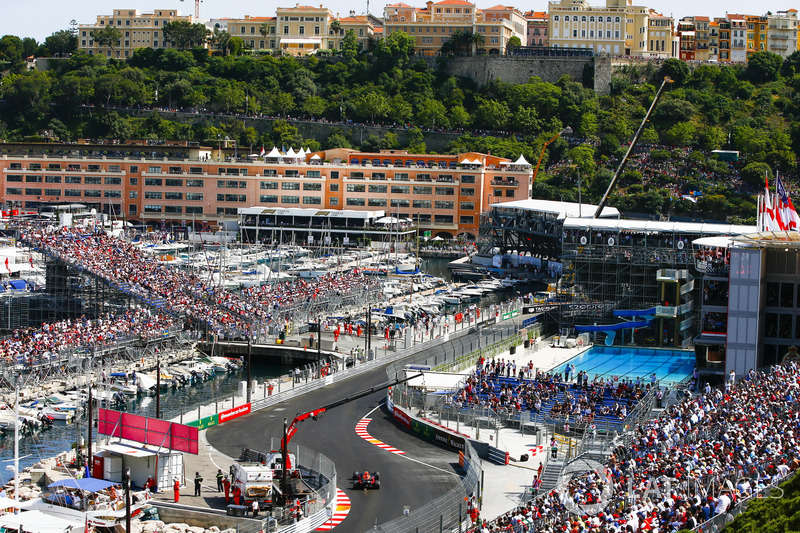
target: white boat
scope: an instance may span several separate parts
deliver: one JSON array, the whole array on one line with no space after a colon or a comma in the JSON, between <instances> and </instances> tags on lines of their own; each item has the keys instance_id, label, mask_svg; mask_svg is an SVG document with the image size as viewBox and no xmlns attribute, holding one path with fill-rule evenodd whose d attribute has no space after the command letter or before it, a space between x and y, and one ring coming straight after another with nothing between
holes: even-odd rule
<instances>
[{"instance_id":1,"label":"white boat","mask_svg":"<svg viewBox=\"0 0 800 533\"><path fill-rule=\"evenodd\" d=\"M57 518L70 521L79 520L89 526L113 529L124 525L126 513L123 497L123 491L119 484L95 478L84 478L80 479L63 479L50 484L47 490L38 498L20 503L20 509L31 511L38 511ZM138 516L146 505L149 505L150 495L149 491L132 491L130 511L132 517Z\"/></svg>"},{"instance_id":2,"label":"white boat","mask_svg":"<svg viewBox=\"0 0 800 533\"><path fill-rule=\"evenodd\" d=\"M145 394L154 393L156 388L157 382L155 378L146 374L138 373L136 380L136 384L140 392Z\"/></svg>"}]
</instances>

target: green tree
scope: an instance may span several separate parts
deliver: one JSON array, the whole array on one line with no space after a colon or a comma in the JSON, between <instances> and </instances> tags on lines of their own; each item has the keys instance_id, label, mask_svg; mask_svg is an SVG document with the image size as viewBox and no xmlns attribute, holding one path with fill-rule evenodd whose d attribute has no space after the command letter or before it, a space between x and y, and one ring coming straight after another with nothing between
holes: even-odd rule
<instances>
[{"instance_id":1,"label":"green tree","mask_svg":"<svg viewBox=\"0 0 800 533\"><path fill-rule=\"evenodd\" d=\"M375 46L373 53L382 69L387 71L393 68L402 66L408 63L409 58L413 52L415 43L415 39L403 31L393 31L387 38L378 40Z\"/></svg>"},{"instance_id":2,"label":"green tree","mask_svg":"<svg viewBox=\"0 0 800 533\"><path fill-rule=\"evenodd\" d=\"M66 57L72 54L77 49L78 43L78 38L76 34L69 30L58 30L45 39L44 45L50 55L57 57Z\"/></svg>"},{"instance_id":3,"label":"green tree","mask_svg":"<svg viewBox=\"0 0 800 533\"><path fill-rule=\"evenodd\" d=\"M191 23L187 21L172 21L165 24L162 29L165 38L181 51L186 49L203 45L208 39L210 32L204 24L198 23Z\"/></svg>"},{"instance_id":4,"label":"green tree","mask_svg":"<svg viewBox=\"0 0 800 533\"><path fill-rule=\"evenodd\" d=\"M357 39L354 31L350 28L346 33L344 38L341 43L341 51L343 56L349 61L354 61L358 55L359 47Z\"/></svg>"},{"instance_id":5,"label":"green tree","mask_svg":"<svg viewBox=\"0 0 800 533\"><path fill-rule=\"evenodd\" d=\"M507 43L506 49L508 53L512 53L515 50L521 47L522 45L521 39L515 35L510 38Z\"/></svg>"},{"instance_id":6,"label":"green tree","mask_svg":"<svg viewBox=\"0 0 800 533\"><path fill-rule=\"evenodd\" d=\"M424 136L421 130L415 127L409 130L408 134L407 145L406 149L411 153L426 153L426 145L424 141Z\"/></svg>"},{"instance_id":7,"label":"green tree","mask_svg":"<svg viewBox=\"0 0 800 533\"><path fill-rule=\"evenodd\" d=\"M92 37L97 44L101 46L108 47L116 57L119 57L119 52L115 46L119 46L122 35L121 31L115 27L110 25L108 25L99 30L92 31Z\"/></svg>"},{"instance_id":8,"label":"green tree","mask_svg":"<svg viewBox=\"0 0 800 533\"><path fill-rule=\"evenodd\" d=\"M229 47L231 39L231 34L226 30L222 30L219 28L214 28L213 33L210 37L210 44L224 55L227 55L229 51Z\"/></svg>"},{"instance_id":9,"label":"green tree","mask_svg":"<svg viewBox=\"0 0 800 533\"><path fill-rule=\"evenodd\" d=\"M305 100L300 108L304 115L314 118L322 116L325 112L326 108L326 100L319 96L308 96Z\"/></svg>"},{"instance_id":10,"label":"green tree","mask_svg":"<svg viewBox=\"0 0 800 533\"><path fill-rule=\"evenodd\" d=\"M675 58L668 58L663 63L657 74L658 84L660 85L662 79L666 76L670 77L673 81L676 87L681 86L689 76L690 72L688 65L682 60Z\"/></svg>"},{"instance_id":11,"label":"green tree","mask_svg":"<svg viewBox=\"0 0 800 533\"><path fill-rule=\"evenodd\" d=\"M416 115L416 123L430 128L447 127L447 118L445 106L440 101L433 99L426 99L418 107Z\"/></svg>"},{"instance_id":12,"label":"green tree","mask_svg":"<svg viewBox=\"0 0 800 533\"><path fill-rule=\"evenodd\" d=\"M754 83L764 83L777 80L780 74L781 68L784 62L780 56L774 53L767 51L759 51L748 56L747 66L744 73L746 78Z\"/></svg>"},{"instance_id":13,"label":"green tree","mask_svg":"<svg viewBox=\"0 0 800 533\"><path fill-rule=\"evenodd\" d=\"M510 110L505 102L494 100L483 100L480 103L474 115L475 125L481 128L492 130L500 130L507 127L510 116Z\"/></svg>"},{"instance_id":14,"label":"green tree","mask_svg":"<svg viewBox=\"0 0 800 533\"><path fill-rule=\"evenodd\" d=\"M743 183L754 189L758 189L764 185L772 172L769 166L765 163L756 162L747 164L740 172L740 177Z\"/></svg>"},{"instance_id":15,"label":"green tree","mask_svg":"<svg viewBox=\"0 0 800 533\"><path fill-rule=\"evenodd\" d=\"M696 131L696 126L690 122L681 122L671 127L665 134L665 143L676 146L689 146L694 143Z\"/></svg>"},{"instance_id":16,"label":"green tree","mask_svg":"<svg viewBox=\"0 0 800 533\"><path fill-rule=\"evenodd\" d=\"M359 116L372 122L385 116L389 111L385 96L381 93L376 91L371 91L359 97L354 102L354 107L356 112Z\"/></svg>"}]
</instances>

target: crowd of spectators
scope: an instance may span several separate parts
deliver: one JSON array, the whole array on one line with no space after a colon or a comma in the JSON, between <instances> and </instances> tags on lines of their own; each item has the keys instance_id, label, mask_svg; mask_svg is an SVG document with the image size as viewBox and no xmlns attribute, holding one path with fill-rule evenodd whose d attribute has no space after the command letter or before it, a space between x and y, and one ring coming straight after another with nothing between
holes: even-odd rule
<instances>
[{"instance_id":1,"label":"crowd of spectators","mask_svg":"<svg viewBox=\"0 0 800 533\"><path fill-rule=\"evenodd\" d=\"M127 338L150 338L160 335L175 325L174 319L167 316L140 309L131 310L120 316L109 314L94 320L90 320L84 317L48 323L43 323L41 327L32 327L15 330L11 335L0 341L0 360L8 364L21 364L29 366L50 362L57 358L63 350L72 350L83 347L89 349L95 346L101 346Z\"/></svg>"},{"instance_id":2,"label":"crowd of spectators","mask_svg":"<svg viewBox=\"0 0 800 533\"><path fill-rule=\"evenodd\" d=\"M602 471L581 472L558 489L537 496L519 508L471 530L480 533L504 531L519 533L538 531L549 533L569 531L578 533L663 532L692 529L718 515L726 513L743 499L760 495L765 488L785 478L800 466L800 441L796 432L800 422L797 388L800 384L800 372L794 362L763 372L750 371L738 384L732 372L725 390L704 387L704 393L694 397L689 395L653 420L636 428L628 445L617 447Z\"/></svg>"},{"instance_id":3,"label":"crowd of spectators","mask_svg":"<svg viewBox=\"0 0 800 533\"><path fill-rule=\"evenodd\" d=\"M532 362L518 368L515 361L502 359L485 360L481 357L472 373L464 380L464 386L453 395L453 404L459 407L478 406L491 408L497 411L519 412L523 410L529 410L535 413L543 413L551 419L573 420L578 428L588 425L598 416L612 416L623 420L635 404L655 383L646 383L640 378L634 381L597 378L590 380L588 374L582 371L573 376L568 369L564 374L535 371ZM614 403L609 405L605 398L613 399ZM503 376L506 380L497 380Z\"/></svg>"},{"instance_id":4,"label":"crowd of spectators","mask_svg":"<svg viewBox=\"0 0 800 533\"><path fill-rule=\"evenodd\" d=\"M91 272L133 295L156 303L175 315L185 316L190 322L206 324L214 331L237 337L253 332L278 319L278 312L294 304L311 301L369 287L379 282L362 274L358 269L327 274L310 283L302 279L255 287L236 292L207 283L197 273L176 268L144 253L139 246L113 237L96 228L58 228L48 226L41 228L31 228L23 235L22 240L46 253L53 254L77 268Z\"/></svg>"}]
</instances>

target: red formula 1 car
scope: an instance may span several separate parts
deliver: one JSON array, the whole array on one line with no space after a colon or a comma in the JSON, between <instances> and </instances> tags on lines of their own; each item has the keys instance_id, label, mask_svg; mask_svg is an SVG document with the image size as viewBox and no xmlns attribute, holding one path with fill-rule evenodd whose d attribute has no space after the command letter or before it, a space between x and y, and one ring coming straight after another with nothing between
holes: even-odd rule
<instances>
[{"instance_id":1,"label":"red formula 1 car","mask_svg":"<svg viewBox=\"0 0 800 533\"><path fill-rule=\"evenodd\" d=\"M378 489L380 488L380 477L379 472L373 472L371 473L367 471L361 472L353 471L353 488L357 490Z\"/></svg>"}]
</instances>

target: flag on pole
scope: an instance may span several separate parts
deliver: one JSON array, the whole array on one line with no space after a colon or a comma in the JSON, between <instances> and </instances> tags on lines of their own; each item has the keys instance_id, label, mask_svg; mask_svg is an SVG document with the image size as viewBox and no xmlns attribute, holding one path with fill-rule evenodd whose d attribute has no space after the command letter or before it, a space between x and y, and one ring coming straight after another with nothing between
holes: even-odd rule
<instances>
[{"instance_id":1,"label":"flag on pole","mask_svg":"<svg viewBox=\"0 0 800 533\"><path fill-rule=\"evenodd\" d=\"M796 231L800 230L800 218L787 192L779 175L776 178L776 200L774 208L780 229Z\"/></svg>"},{"instance_id":2,"label":"flag on pole","mask_svg":"<svg viewBox=\"0 0 800 533\"><path fill-rule=\"evenodd\" d=\"M772 200L772 194L769 190L768 179L765 175L765 190L763 196L759 195L759 204L757 218L759 231L775 231L780 229L775 216L775 211Z\"/></svg>"},{"instance_id":3,"label":"flag on pole","mask_svg":"<svg viewBox=\"0 0 800 533\"><path fill-rule=\"evenodd\" d=\"M265 148L262 144L262 148L260 153L260 157L264 157L265 153L266 155Z\"/></svg>"}]
</instances>

